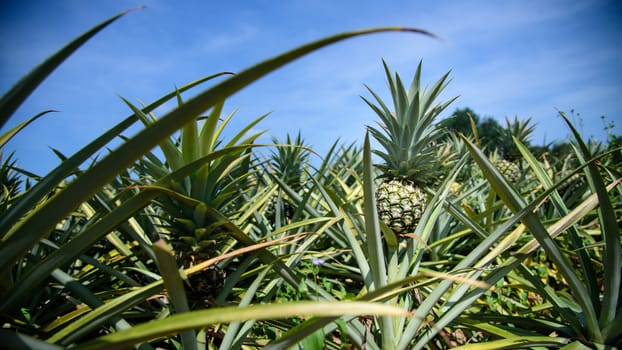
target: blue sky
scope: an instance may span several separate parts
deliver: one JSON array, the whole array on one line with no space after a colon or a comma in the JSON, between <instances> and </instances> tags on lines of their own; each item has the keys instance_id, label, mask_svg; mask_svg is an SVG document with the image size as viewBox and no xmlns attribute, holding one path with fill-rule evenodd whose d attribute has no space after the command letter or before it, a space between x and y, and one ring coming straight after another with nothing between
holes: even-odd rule
<instances>
[{"instance_id":1,"label":"blue sky","mask_svg":"<svg viewBox=\"0 0 622 350\"><path fill-rule=\"evenodd\" d=\"M354 39L321 50L270 75L229 99L225 112L239 108L230 127L232 133L261 114L272 112L257 128L281 139L300 130L305 140L321 154L339 137L345 143L362 140L366 126L374 123L375 117L359 96L368 96L364 83L388 99L381 59L408 81L421 59L425 81L432 82L451 69L452 81L441 98L460 96L442 116L447 116L457 108L469 107L482 116L492 116L504 123L504 117L531 118L538 126L532 142L538 144L568 137L568 131L556 111L575 111L575 123L585 137L605 138L603 114L608 122L615 122L615 134L622 134L622 2L616 0L416 1L198 1L158 1L0 0L0 90L3 94L22 75L67 42L107 17L141 4L147 8L129 13L90 41L59 68L29 98L3 130L45 109L60 110L33 123L6 146L8 151L15 150L20 166L41 175L59 163L50 146L69 155L131 113L118 96L134 101L151 102L175 87L219 71L238 71L261 60L314 39L352 29L397 25L424 28L443 38L442 42L415 34L387 33Z\"/></svg>"}]
</instances>

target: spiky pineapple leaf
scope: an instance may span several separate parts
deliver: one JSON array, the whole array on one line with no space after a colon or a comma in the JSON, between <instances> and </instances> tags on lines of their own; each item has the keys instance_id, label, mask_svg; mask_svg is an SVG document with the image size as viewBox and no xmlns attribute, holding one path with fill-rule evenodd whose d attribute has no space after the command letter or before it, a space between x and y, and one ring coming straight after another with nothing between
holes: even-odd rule
<instances>
[{"instance_id":1,"label":"spiky pineapple leaf","mask_svg":"<svg viewBox=\"0 0 622 350\"><path fill-rule=\"evenodd\" d=\"M449 82L449 71L429 89L420 87L422 62L417 66L417 70L408 90L404 85L398 73L392 73L384 59L383 64L391 95L394 111L391 111L382 98L369 87L365 86L374 99L375 103L364 97L360 97L379 117L378 127L368 127L369 132L380 145L383 150L374 150L373 153L380 157L384 163L375 165L381 170L383 177L408 179L419 185L425 184L432 174L437 162L433 146L442 134L442 130L434 125L434 119L458 97L453 98L448 101L434 104L440 94Z\"/></svg>"},{"instance_id":2,"label":"spiky pineapple leaf","mask_svg":"<svg viewBox=\"0 0 622 350\"><path fill-rule=\"evenodd\" d=\"M576 274L572 266L572 264L558 246L535 213L527 212L522 221L530 230L547 254L556 265L566 281L586 317L586 335L591 339L602 340L602 334L598 324L597 318L596 305L593 305L590 297L582 282ZM477 163L495 191L507 206L515 213L521 211L526 205L524 200L510 184L505 179L484 154L481 150L477 149L470 141L463 137L469 151L476 162Z\"/></svg>"},{"instance_id":3,"label":"spiky pineapple leaf","mask_svg":"<svg viewBox=\"0 0 622 350\"><path fill-rule=\"evenodd\" d=\"M112 346L120 348L127 347L142 341L186 330L196 329L210 324L225 323L247 320L263 320L293 317L303 315L307 317L312 316L326 317L342 315L362 315L366 314L406 316L410 313L396 307L374 303L366 302L311 302L305 301L298 302L275 304L263 304L244 307L228 307L190 312L171 316L167 318L138 325L129 330L110 334L98 338L90 342L75 346L79 350L94 350L108 348Z\"/></svg>"},{"instance_id":4,"label":"spiky pineapple leaf","mask_svg":"<svg viewBox=\"0 0 622 350\"><path fill-rule=\"evenodd\" d=\"M181 275L176 263L176 260L173 252L164 240L159 240L153 243L153 248L156 258L156 262L161 275L175 314L180 314L190 311ZM189 329L180 333L181 342L184 349L188 349L193 350L197 349L196 334L194 329Z\"/></svg>"},{"instance_id":5,"label":"spiky pineapple leaf","mask_svg":"<svg viewBox=\"0 0 622 350\"><path fill-rule=\"evenodd\" d=\"M148 298L160 292L164 286L163 280L160 279L147 285L136 288L129 292L113 299L82 317L56 333L51 337L47 339L48 342L55 343L62 341L70 344L73 338L74 340L98 327L107 320L143 302ZM301 234L278 237L273 240L244 247L208 260L184 270L183 274L189 276L213 265L222 260L257 250L261 250L276 244L290 244L295 242L300 239ZM160 277L156 275L155 278Z\"/></svg>"},{"instance_id":6,"label":"spiky pineapple leaf","mask_svg":"<svg viewBox=\"0 0 622 350\"><path fill-rule=\"evenodd\" d=\"M598 197L599 203L599 208L598 215L605 245L604 256L604 273L605 277L604 282L604 290L602 300L600 307L599 325L603 330L616 318L616 313L619 312L619 304L620 288L622 281L622 277L619 272L622 267L621 239L616 217L611 200L608 195L606 186L596 164L589 162L588 169L588 181L591 187ZM571 130L579 147L580 152L583 158L588 159L592 158L587 146L576 129L564 113L559 112ZM596 341L603 339L591 338Z\"/></svg>"},{"instance_id":7,"label":"spiky pineapple leaf","mask_svg":"<svg viewBox=\"0 0 622 350\"><path fill-rule=\"evenodd\" d=\"M24 255L31 246L46 234L81 202L87 199L108 182L119 172L151 149L164 138L168 137L182 126L227 97L241 90L267 74L299 58L328 45L350 38L366 34L390 31L412 32L429 35L426 31L414 28L394 27L386 27L342 33L312 42L271 58L251 67L203 92L188 101L182 106L170 112L157 122L139 132L88 170L50 200L32 212L26 220L11 228L12 233L0 248L0 273L6 273L20 257Z\"/></svg>"},{"instance_id":8,"label":"spiky pineapple leaf","mask_svg":"<svg viewBox=\"0 0 622 350\"><path fill-rule=\"evenodd\" d=\"M6 132L0 136L0 149L12 138L20 131L43 115L53 112L58 112L54 110L46 110L41 112L34 116L19 124Z\"/></svg>"},{"instance_id":9,"label":"spiky pineapple leaf","mask_svg":"<svg viewBox=\"0 0 622 350\"><path fill-rule=\"evenodd\" d=\"M10 228L14 226L21 217L46 196L66 177L91 156L109 142L117 137L137 120L138 116L133 114L110 129L67 159L56 168L42 178L31 188L13 206L10 211L4 212L2 217L0 217L0 232L8 232ZM165 95L142 109L141 113L148 113L166 102L175 96L176 90ZM185 91L207 81L227 73L225 72L211 75L198 79L185 85L178 90Z\"/></svg>"}]
</instances>

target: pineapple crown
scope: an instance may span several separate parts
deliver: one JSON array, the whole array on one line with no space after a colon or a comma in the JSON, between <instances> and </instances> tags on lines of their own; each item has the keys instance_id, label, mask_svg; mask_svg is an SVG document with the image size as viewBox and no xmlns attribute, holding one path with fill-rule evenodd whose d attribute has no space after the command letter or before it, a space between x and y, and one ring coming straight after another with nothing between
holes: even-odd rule
<instances>
[{"instance_id":1,"label":"pineapple crown","mask_svg":"<svg viewBox=\"0 0 622 350\"><path fill-rule=\"evenodd\" d=\"M506 125L505 132L502 139L503 151L503 157L510 161L515 161L521 158L521 154L514 141L514 138L526 146L529 147L531 137L535 129L535 124L532 123L532 119L528 118L525 120L520 120L516 115L513 121L506 117Z\"/></svg>"},{"instance_id":2,"label":"pineapple crown","mask_svg":"<svg viewBox=\"0 0 622 350\"><path fill-rule=\"evenodd\" d=\"M303 186L303 178L305 171L309 164L310 149L305 142L299 131L295 139L291 137L289 133L286 136L286 141L284 145L281 145L276 137L271 138L276 147L272 152L270 158L270 163L276 176L283 180L286 184L296 191L299 191Z\"/></svg>"},{"instance_id":3,"label":"pineapple crown","mask_svg":"<svg viewBox=\"0 0 622 350\"><path fill-rule=\"evenodd\" d=\"M448 77L450 72L445 73L430 89L420 87L422 62L420 61L409 89L406 89L398 73L393 74L383 59L384 68L393 103L394 113L371 88L365 86L377 102L374 103L362 96L362 98L374 111L381 118L377 128L368 126L369 132L385 151L376 150L372 151L385 162L375 166L383 172L382 177L394 178L412 181L419 184L425 184L436 171L438 160L435 145L437 139L441 136L442 130L434 124L435 119L457 96L445 102L435 103L435 100L449 82Z\"/></svg>"}]
</instances>

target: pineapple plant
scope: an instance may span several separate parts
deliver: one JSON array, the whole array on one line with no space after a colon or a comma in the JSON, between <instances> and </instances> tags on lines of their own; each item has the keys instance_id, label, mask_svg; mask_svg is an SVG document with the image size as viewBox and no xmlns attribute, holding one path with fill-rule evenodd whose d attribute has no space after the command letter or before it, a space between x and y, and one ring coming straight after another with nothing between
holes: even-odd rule
<instances>
[{"instance_id":1,"label":"pineapple plant","mask_svg":"<svg viewBox=\"0 0 622 350\"><path fill-rule=\"evenodd\" d=\"M379 218L398 235L403 235L413 231L417 225L426 207L428 196L424 187L433 183L438 175L437 171L441 166L437 150L438 140L443 130L435 124L435 118L458 97L443 102L434 102L448 84L449 71L444 75L430 88L420 86L422 65L420 61L409 88L404 86L399 75L391 72L387 64L383 63L393 104L393 111L383 102L382 98L370 88L366 86L374 98L375 103L363 97L363 99L379 117L378 127L368 126L369 132L383 149L373 151L383 162L375 165L381 172L382 181L376 189L377 207Z\"/></svg>"},{"instance_id":2,"label":"pineapple plant","mask_svg":"<svg viewBox=\"0 0 622 350\"><path fill-rule=\"evenodd\" d=\"M226 246L230 238L217 222L212 219L206 208L214 209L233 218L241 200L240 196L249 185L249 163L250 151L255 141L263 132L253 133L247 136L248 131L267 116L265 115L255 119L227 142L222 139L223 131L233 116L233 112L222 119L221 114L224 105L224 101L211 108L207 116L200 117L184 126L176 139L169 138L160 143L160 149L165 159L164 163L153 153L149 153L134 166L141 184L157 181L183 168L194 167L188 176L178 181L169 181L164 185L168 188L158 200L159 210L158 217L163 222L161 235L166 236L174 251L180 267L189 268L209 259L222 254L222 248ZM211 266L186 278L186 294L191 307L197 309L209 307L214 301L224 282L225 272L216 266ZM147 127L156 121L154 114L146 115L126 101ZM180 96L177 102L184 104ZM218 151L222 154L214 156Z\"/></svg>"},{"instance_id":3,"label":"pineapple plant","mask_svg":"<svg viewBox=\"0 0 622 350\"><path fill-rule=\"evenodd\" d=\"M521 172L518 164L500 157L496 154L492 154L491 159L495 167L500 171L502 175L512 183L516 183L519 181Z\"/></svg>"},{"instance_id":4,"label":"pineapple plant","mask_svg":"<svg viewBox=\"0 0 622 350\"><path fill-rule=\"evenodd\" d=\"M535 129L535 125L531 123L531 117L522 122L517 116L512 122L506 117L506 127L504 131L504 135L502 145L502 155L493 155L491 160L497 169L512 183L517 183L520 179L522 171L521 172L520 161L521 155L513 140L514 138L519 141L524 145L528 147L530 143L530 139L532 134Z\"/></svg>"},{"instance_id":5,"label":"pineapple plant","mask_svg":"<svg viewBox=\"0 0 622 350\"><path fill-rule=\"evenodd\" d=\"M288 133L284 144L280 143L277 137L273 137L272 140L275 145L275 149L271 151L268 162L269 170L272 175L280 180L282 184L288 187L288 189L299 194L302 194L307 184L308 179L306 178L309 170L309 160L310 150L302 137L300 131L294 139ZM277 209L283 214L281 218L288 222L293 219L297 209L297 205L290 200L287 200L286 191L280 188L275 197L271 198L267 209L269 216L275 218Z\"/></svg>"}]
</instances>

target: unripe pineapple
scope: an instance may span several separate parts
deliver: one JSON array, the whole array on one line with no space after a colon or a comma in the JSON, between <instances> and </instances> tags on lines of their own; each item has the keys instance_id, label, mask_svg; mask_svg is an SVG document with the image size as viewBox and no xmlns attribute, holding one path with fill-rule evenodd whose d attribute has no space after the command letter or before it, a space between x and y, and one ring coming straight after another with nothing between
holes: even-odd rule
<instances>
[{"instance_id":1,"label":"unripe pineapple","mask_svg":"<svg viewBox=\"0 0 622 350\"><path fill-rule=\"evenodd\" d=\"M407 231L412 231L416 223L419 221L426 206L427 199L427 195L421 188L413 186L411 182L407 180L399 180L395 179L387 182L382 182L378 187L376 193L379 218L395 231L398 234Z\"/></svg>"},{"instance_id":2,"label":"unripe pineapple","mask_svg":"<svg viewBox=\"0 0 622 350\"><path fill-rule=\"evenodd\" d=\"M398 234L406 234L414 231L427 204L428 197L423 187L434 182L434 178L439 176L438 171L441 167L435 142L441 135L441 129L434 124L435 119L456 97L446 102L434 104L434 101L448 83L448 72L428 90L420 88L421 62L418 67L409 89L405 88L398 74L393 75L384 61L383 62L393 102L394 111L391 111L378 95L367 87L375 99L377 105L364 98L363 99L380 117L379 128L369 127L369 131L382 147L384 151L376 150L372 151L385 162L376 166L382 173L383 182L378 186L376 193L378 214L380 219Z\"/></svg>"},{"instance_id":3,"label":"unripe pineapple","mask_svg":"<svg viewBox=\"0 0 622 350\"><path fill-rule=\"evenodd\" d=\"M188 268L221 254L217 249L222 246L224 233L209 218L206 213L206 204L198 203L193 209L182 206L176 207L180 216L170 219L169 234L171 243L183 268ZM192 309L200 309L209 307L213 302L223 286L225 277L224 271L214 265L208 268L189 276L186 285L187 296L189 304ZM171 207L168 212L175 211ZM168 202L174 205L180 203Z\"/></svg>"},{"instance_id":4,"label":"unripe pineapple","mask_svg":"<svg viewBox=\"0 0 622 350\"><path fill-rule=\"evenodd\" d=\"M516 163L503 159L498 159L494 162L494 166L500 171L502 175L512 183L516 183L520 178L521 173L519 167Z\"/></svg>"},{"instance_id":5,"label":"unripe pineapple","mask_svg":"<svg viewBox=\"0 0 622 350\"><path fill-rule=\"evenodd\" d=\"M513 121L506 117L506 127L501 142L500 155L495 150L492 159L494 165L510 183L517 183L521 177L521 169L519 165L521 155L516 144L516 142L528 147L530 143L530 139L532 134L535 129L535 125L531 121L531 117L521 121L516 116Z\"/></svg>"},{"instance_id":6,"label":"unripe pineapple","mask_svg":"<svg viewBox=\"0 0 622 350\"><path fill-rule=\"evenodd\" d=\"M161 217L168 225L162 234L168 238L178 259L180 267L187 268L198 265L208 259L220 255L220 249L227 246L230 238L219 223L214 221L212 210L223 214L228 217L235 215L242 202L246 200L244 195L251 185L255 185L250 176L250 159L252 146L261 133L246 134L267 115L257 118L227 141L223 136L223 131L233 116L221 117L224 104L224 100L214 105L207 116L198 117L192 122L187 123L180 131L179 138L163 140L160 144L160 149L165 158L163 162L156 154L150 153L135 165L137 174L146 179L163 179L168 177L177 178L181 173L186 175L182 179L172 180L163 183L169 190L158 199ZM185 280L190 307L194 309L209 307L215 300L223 284L225 273L215 265L191 275ZM142 114L139 109L132 106L140 119L148 126L155 122L154 116ZM183 105L183 100L178 95L178 102Z\"/></svg>"}]
</instances>

